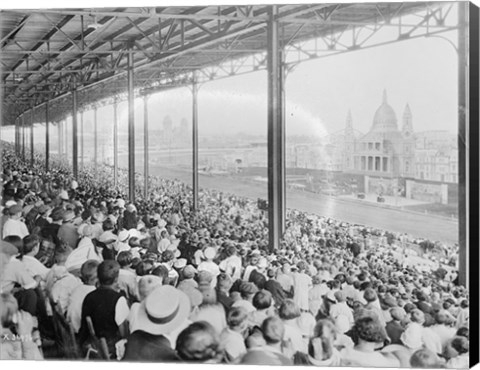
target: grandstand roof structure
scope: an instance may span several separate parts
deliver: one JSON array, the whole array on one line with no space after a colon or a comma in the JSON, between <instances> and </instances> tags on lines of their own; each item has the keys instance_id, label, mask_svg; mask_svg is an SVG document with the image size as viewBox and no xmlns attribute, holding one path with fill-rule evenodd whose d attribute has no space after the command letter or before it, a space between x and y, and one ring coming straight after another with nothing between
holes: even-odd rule
<instances>
[{"instance_id":1,"label":"grandstand roof structure","mask_svg":"<svg viewBox=\"0 0 480 370\"><path fill-rule=\"evenodd\" d=\"M463 282L467 279L467 239L468 235L467 205L468 183L479 186L474 176L467 177L468 154L465 147L479 149L475 136L468 136L468 121L478 123L478 102L470 91L478 91L478 38L468 36L470 31L478 33L478 9L467 2L431 2L333 3L259 5L189 6L45 9L0 10L1 126L15 126L15 151L25 159L25 127L30 126L30 156L34 164L34 123L46 122L45 168L49 169L49 123L56 123L61 130L61 121L72 116L72 170L74 177L78 177L79 139L83 157L83 132L78 129L77 117L80 112L111 104L114 108L114 122L105 122L114 126L114 180L118 173L118 136L117 101L128 100L128 185L130 201L135 202L135 129L134 98L181 86L190 86L192 91L192 210L196 212L198 200L198 85L208 81L261 70L267 70L268 109L267 126L269 247L278 248L285 229L286 204L285 125L284 108L285 78L290 69L303 61L336 55L421 37L443 37L442 33L458 29L458 45L445 38L456 50L458 57L459 215L460 274ZM148 115L144 114L144 194L148 196ZM386 28L392 30L388 39L376 39L377 34ZM143 101L147 113L147 99ZM95 128L95 152L97 133Z\"/></svg>"},{"instance_id":2,"label":"grandstand roof structure","mask_svg":"<svg viewBox=\"0 0 480 370\"><path fill-rule=\"evenodd\" d=\"M191 83L194 71L198 71L197 79L208 80L266 68L268 5L230 6L210 6L130 8L54 9L1 10L0 17L1 55L0 62L3 103L3 125L11 125L18 116L36 106L35 114L42 114L40 109L49 100L50 119L55 123L71 111L71 91L78 90L78 109L83 108L112 97L125 95L127 88L127 73L128 55L133 54L135 94ZM449 31L457 26L444 23L453 3L434 2L313 4L279 5L276 18L280 25L280 46L298 54L294 59L309 59L325 53L357 50L365 46L359 38L348 45L339 42L340 35L348 29L372 35L383 27L398 27L398 37L395 41ZM302 41L323 37L325 44L312 51L302 50ZM418 21L411 24L402 23L402 17L416 14Z\"/></svg>"}]
</instances>

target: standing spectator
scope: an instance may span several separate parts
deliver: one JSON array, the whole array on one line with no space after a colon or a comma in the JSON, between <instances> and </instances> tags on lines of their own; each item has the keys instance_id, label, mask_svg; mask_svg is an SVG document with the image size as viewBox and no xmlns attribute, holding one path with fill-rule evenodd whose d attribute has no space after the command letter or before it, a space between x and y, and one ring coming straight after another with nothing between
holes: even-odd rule
<instances>
[{"instance_id":1,"label":"standing spectator","mask_svg":"<svg viewBox=\"0 0 480 370\"><path fill-rule=\"evenodd\" d=\"M228 327L224 329L220 335L220 343L224 353L224 358L227 363L235 363L247 352L244 340L244 335L248 328L248 313L243 307L232 307L227 314L227 323Z\"/></svg>"},{"instance_id":2,"label":"standing spectator","mask_svg":"<svg viewBox=\"0 0 480 370\"><path fill-rule=\"evenodd\" d=\"M127 300L131 303L138 301L137 276L135 272L132 268L132 254L128 251L123 251L118 254L117 259L118 264L119 262L120 268L118 282L119 289L124 293Z\"/></svg>"},{"instance_id":3,"label":"standing spectator","mask_svg":"<svg viewBox=\"0 0 480 370\"><path fill-rule=\"evenodd\" d=\"M394 307L390 309L390 313L392 320L386 324L386 331L389 338L391 344L402 344L401 337L404 331L403 323L406 317L406 313L404 309L400 307Z\"/></svg>"},{"instance_id":4,"label":"standing spectator","mask_svg":"<svg viewBox=\"0 0 480 370\"><path fill-rule=\"evenodd\" d=\"M351 329L354 323L354 319L352 311L348 305L347 306L345 294L341 291L336 291L334 294L337 303L333 304L330 308L329 312L330 318L336 321L342 315L346 320L348 328L344 331L342 333L347 331Z\"/></svg>"},{"instance_id":5,"label":"standing spectator","mask_svg":"<svg viewBox=\"0 0 480 370\"><path fill-rule=\"evenodd\" d=\"M47 268L37 259L35 257L38 253L40 249L40 239L35 235L27 235L23 240L23 249L19 257L18 257L25 267L26 270L30 273L33 278L37 278L42 281L45 281L48 273L49 273L49 269Z\"/></svg>"},{"instance_id":6,"label":"standing spectator","mask_svg":"<svg viewBox=\"0 0 480 370\"><path fill-rule=\"evenodd\" d=\"M77 230L77 228L74 224L75 214L73 210L67 210L63 215L63 223L60 227L57 235L59 240L64 242L68 244L72 249L76 248L78 243L79 237Z\"/></svg>"},{"instance_id":7,"label":"standing spectator","mask_svg":"<svg viewBox=\"0 0 480 370\"><path fill-rule=\"evenodd\" d=\"M3 238L12 235L16 235L22 238L26 237L29 233L28 229L24 222L21 220L22 214L22 208L19 204L15 204L8 209L9 218L5 222L3 229Z\"/></svg>"},{"instance_id":8,"label":"standing spectator","mask_svg":"<svg viewBox=\"0 0 480 370\"><path fill-rule=\"evenodd\" d=\"M279 316L282 321L284 325L284 334L283 341L286 348L284 352L287 356L291 356L297 352L301 352L306 353L307 349L305 343L303 339L302 331L298 325L297 320L301 315L300 309L293 300L286 299L279 309Z\"/></svg>"},{"instance_id":9,"label":"standing spectator","mask_svg":"<svg viewBox=\"0 0 480 370\"><path fill-rule=\"evenodd\" d=\"M199 264L197 269L199 272L204 271L205 271L209 272L212 276L212 288L215 288L217 280L217 276L221 273L220 272L219 266L212 260L215 258L216 253L214 248L212 247L207 247L204 252L204 256L206 260L202 262Z\"/></svg>"},{"instance_id":10,"label":"standing spectator","mask_svg":"<svg viewBox=\"0 0 480 370\"><path fill-rule=\"evenodd\" d=\"M241 275L242 265L242 259L238 256L236 247L232 245L227 247L226 252L227 258L219 264L219 268L231 277L234 282L239 279Z\"/></svg>"},{"instance_id":11,"label":"standing spectator","mask_svg":"<svg viewBox=\"0 0 480 370\"><path fill-rule=\"evenodd\" d=\"M286 299L284 290L283 289L279 282L275 279L275 269L271 268L270 267L267 271L267 277L268 279L265 284L265 290L269 291L271 293L275 303L275 306L278 307L282 304L285 299Z\"/></svg>"},{"instance_id":12,"label":"standing spectator","mask_svg":"<svg viewBox=\"0 0 480 370\"><path fill-rule=\"evenodd\" d=\"M309 311L309 291L312 286L312 279L305 272L307 266L304 261L300 261L297 265L298 271L293 274L294 288L294 295L293 299L297 306L303 311Z\"/></svg>"},{"instance_id":13,"label":"standing spectator","mask_svg":"<svg viewBox=\"0 0 480 370\"><path fill-rule=\"evenodd\" d=\"M127 324L126 319L129 313L129 308L126 299L117 291L116 291L120 266L116 261L108 260L103 262L99 265L97 270L99 287L87 295L84 300L82 307L82 317L79 338L81 344L85 344L88 340L89 336L86 317L91 318L96 335L100 338L105 337L110 354L115 354L115 343L126 336L127 330L126 326Z\"/></svg>"},{"instance_id":14,"label":"standing spectator","mask_svg":"<svg viewBox=\"0 0 480 370\"><path fill-rule=\"evenodd\" d=\"M97 269L100 262L96 260L87 260L81 267L80 273L83 284L78 285L72 292L69 298L66 314L67 319L71 324L75 332L78 333L80 329L81 323L83 301L89 293L95 290L97 282L98 282Z\"/></svg>"},{"instance_id":15,"label":"standing spectator","mask_svg":"<svg viewBox=\"0 0 480 370\"><path fill-rule=\"evenodd\" d=\"M190 312L190 304L187 296L182 292L170 286L166 285L154 288L140 304L135 318L136 328L128 337L125 352L124 360L131 361L158 361L165 362L178 361L179 359L172 347L167 335L179 329L184 323Z\"/></svg>"},{"instance_id":16,"label":"standing spectator","mask_svg":"<svg viewBox=\"0 0 480 370\"><path fill-rule=\"evenodd\" d=\"M57 310L63 315L66 313L72 292L77 286L81 285L81 280L67 271L65 266L65 262L71 252L71 249L67 244L62 247L56 248L55 253L55 263L50 270L49 274L47 275L45 288L51 300L56 306Z\"/></svg>"},{"instance_id":17,"label":"standing spectator","mask_svg":"<svg viewBox=\"0 0 480 370\"><path fill-rule=\"evenodd\" d=\"M281 271L278 272L276 279L282 287L285 293L285 297L288 298L293 298L294 287L294 283L291 271L291 267L289 263L284 261Z\"/></svg>"}]
</instances>

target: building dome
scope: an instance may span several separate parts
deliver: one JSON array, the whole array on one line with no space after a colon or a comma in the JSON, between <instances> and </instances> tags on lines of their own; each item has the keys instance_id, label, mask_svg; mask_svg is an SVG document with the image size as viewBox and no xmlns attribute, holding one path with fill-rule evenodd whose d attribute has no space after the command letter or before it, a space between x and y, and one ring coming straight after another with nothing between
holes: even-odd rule
<instances>
[{"instance_id":1,"label":"building dome","mask_svg":"<svg viewBox=\"0 0 480 370\"><path fill-rule=\"evenodd\" d=\"M392 107L388 104L387 99L386 91L384 91L383 97L383 101L381 105L375 113L372 126L371 131L381 132L390 131L398 131L397 118L395 113Z\"/></svg>"}]
</instances>

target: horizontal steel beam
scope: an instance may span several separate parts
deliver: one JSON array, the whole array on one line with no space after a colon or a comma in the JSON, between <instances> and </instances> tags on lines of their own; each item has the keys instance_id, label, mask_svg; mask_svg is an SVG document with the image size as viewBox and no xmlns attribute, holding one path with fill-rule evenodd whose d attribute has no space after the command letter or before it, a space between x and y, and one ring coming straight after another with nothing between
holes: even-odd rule
<instances>
[{"instance_id":1,"label":"horizontal steel beam","mask_svg":"<svg viewBox=\"0 0 480 370\"><path fill-rule=\"evenodd\" d=\"M264 22L268 19L263 16L251 16L237 15L229 16L231 15L208 14L203 13L199 14L164 13L144 12L115 12L101 11L93 9L90 11L85 11L70 9L31 9L21 11L28 14L40 13L44 13L64 15L71 15L78 16L82 15L91 16L113 16L119 18L147 18L156 19L201 20L213 20L236 21L260 22ZM8 12L12 12L14 11L6 9L1 11Z\"/></svg>"},{"instance_id":2,"label":"horizontal steel beam","mask_svg":"<svg viewBox=\"0 0 480 370\"><path fill-rule=\"evenodd\" d=\"M364 21L366 22L354 21L328 20L324 21L319 19L305 19L299 18L290 17L286 18L283 18L278 21L282 23L305 24L331 26L329 25L348 26L359 26L363 27L368 26L374 26L376 25L384 27L391 27L398 28L399 26L404 27L431 28L444 28L446 25L426 24L422 25L416 24L397 22L385 22L387 21L372 22Z\"/></svg>"}]
</instances>

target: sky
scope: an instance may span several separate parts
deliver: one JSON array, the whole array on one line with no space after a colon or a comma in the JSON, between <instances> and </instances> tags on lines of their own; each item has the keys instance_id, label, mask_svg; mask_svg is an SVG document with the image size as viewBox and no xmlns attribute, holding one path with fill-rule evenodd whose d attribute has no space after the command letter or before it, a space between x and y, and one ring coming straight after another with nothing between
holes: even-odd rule
<instances>
[{"instance_id":1,"label":"sky","mask_svg":"<svg viewBox=\"0 0 480 370\"><path fill-rule=\"evenodd\" d=\"M335 132L344 128L348 111L351 110L354 128L365 133L369 130L376 110L382 102L383 89L387 91L388 101L396 113L400 128L404 108L408 102L412 111L414 131L447 130L455 133L457 125L457 91L458 58L455 48L443 38L420 38L368 49L356 51L300 63L288 74L286 84L287 135L323 135ZM199 124L201 136L226 135L241 132L267 136L267 75L265 70L253 73L209 82L202 85L199 91ZM149 121L161 123L166 115L170 115L176 126L184 116L191 122L191 91L187 88L180 88L154 95L150 98ZM396 29L389 29L378 35L378 41L390 40L396 33ZM456 43L456 31L441 35ZM139 102L137 110L143 110L143 102ZM126 110L120 115L126 119L128 114Z\"/></svg>"},{"instance_id":2,"label":"sky","mask_svg":"<svg viewBox=\"0 0 480 370\"><path fill-rule=\"evenodd\" d=\"M402 115L406 104L411 106L414 131L439 130L457 131L457 53L452 44L441 38L420 38L368 49L361 50L300 63L288 74L286 82L286 115L287 135L323 136L344 129L348 111L351 110L354 128L364 133L369 130L376 110L382 102L383 89L387 91L388 101L396 113L400 128ZM198 96L200 136L229 135L241 132L266 136L267 128L267 75L265 70L210 82L201 85ZM171 117L174 125L179 125L182 117L191 123L192 107L191 90L185 87L152 95L149 100L149 126L161 125L166 115ZM143 101L137 98L135 112L137 131L143 130ZM122 102L119 109L120 131L126 132L128 115L127 104ZM372 40L382 42L396 37L396 29L392 27L378 33ZM107 124L113 120L112 107L106 107L98 111L98 117L101 122ZM86 131L92 127L92 113L85 113ZM456 44L456 31L442 34Z\"/></svg>"}]
</instances>

